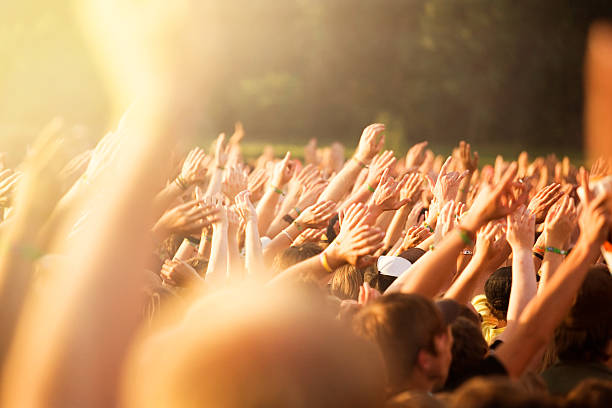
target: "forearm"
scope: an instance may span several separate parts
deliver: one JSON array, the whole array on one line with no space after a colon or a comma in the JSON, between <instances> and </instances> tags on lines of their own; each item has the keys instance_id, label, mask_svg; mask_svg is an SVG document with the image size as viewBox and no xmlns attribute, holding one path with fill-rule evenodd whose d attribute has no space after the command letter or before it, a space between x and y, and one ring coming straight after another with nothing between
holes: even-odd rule
<instances>
[{"instance_id":1,"label":"forearm","mask_svg":"<svg viewBox=\"0 0 612 408\"><path fill-rule=\"evenodd\" d=\"M227 225L219 225L217 224L213 226L213 231L211 249L211 255L209 261L205 278L206 282L213 285L218 285L226 282L227 278L228 236L227 235L228 229Z\"/></svg>"},{"instance_id":2,"label":"forearm","mask_svg":"<svg viewBox=\"0 0 612 408\"><path fill-rule=\"evenodd\" d=\"M402 230L403 230L409 213L411 209L407 204L396 211L390 224L386 232L385 238L384 240L385 244L384 248L388 248L395 244L401 236Z\"/></svg>"},{"instance_id":3,"label":"forearm","mask_svg":"<svg viewBox=\"0 0 612 408\"><path fill-rule=\"evenodd\" d=\"M300 231L298 231L297 226L293 223L287 227L280 233L275 237L272 240L266 247L263 251L263 257L265 265L271 265L274 258L277 254L281 252L290 247L293 241L299 235Z\"/></svg>"},{"instance_id":4,"label":"forearm","mask_svg":"<svg viewBox=\"0 0 612 408\"><path fill-rule=\"evenodd\" d=\"M257 207L258 228L260 235L265 235L271 223L274 218L275 212L275 208L278 202L280 195L274 189L270 188L264 195L258 204Z\"/></svg>"},{"instance_id":5,"label":"forearm","mask_svg":"<svg viewBox=\"0 0 612 408\"><path fill-rule=\"evenodd\" d=\"M329 201L339 202L349 190L358 176L361 169L361 165L356 160L352 159L347 161L341 171L332 179L330 183L316 202Z\"/></svg>"},{"instance_id":6,"label":"forearm","mask_svg":"<svg viewBox=\"0 0 612 408\"><path fill-rule=\"evenodd\" d=\"M287 211L280 210L274 220L271 224L267 231L266 235L271 238L273 238L289 225L290 223L283 219L284 215L288 215L295 220L299 215L294 208L289 208Z\"/></svg>"},{"instance_id":7,"label":"forearm","mask_svg":"<svg viewBox=\"0 0 612 408\"><path fill-rule=\"evenodd\" d=\"M373 187L367 185L362 185L358 187L358 190L354 193L341 205L340 210L348 208L351 204L356 203L364 203L368 201L371 196L373 192ZM369 189L372 188L372 190Z\"/></svg>"},{"instance_id":8,"label":"forearm","mask_svg":"<svg viewBox=\"0 0 612 408\"><path fill-rule=\"evenodd\" d=\"M544 288L558 269L562 263L564 259L563 255L548 251L547 250L544 254L543 260L541 261L540 272L540 279L537 291L538 294L541 294ZM561 248L563 243L552 241L548 241L547 245L557 248Z\"/></svg>"},{"instance_id":9,"label":"forearm","mask_svg":"<svg viewBox=\"0 0 612 408\"><path fill-rule=\"evenodd\" d=\"M323 282L328 282L325 278L329 277L334 270L346 263L334 254L334 244L331 244L323 253L328 265L332 272L326 269L321 260L321 256L315 256L303 261L288 268L269 282L269 284L275 284L294 281L308 277L309 277L323 285Z\"/></svg>"},{"instance_id":10,"label":"forearm","mask_svg":"<svg viewBox=\"0 0 612 408\"><path fill-rule=\"evenodd\" d=\"M237 235L237 231L228 230L227 272L228 278L233 281L240 281L244 276L244 266L241 259L240 255L238 239Z\"/></svg>"},{"instance_id":11,"label":"forearm","mask_svg":"<svg viewBox=\"0 0 612 408\"><path fill-rule=\"evenodd\" d=\"M206 192L206 196L212 196L218 193L221 193L223 173L224 170L220 167L216 167L211 178L209 185Z\"/></svg>"},{"instance_id":12,"label":"forearm","mask_svg":"<svg viewBox=\"0 0 612 408\"><path fill-rule=\"evenodd\" d=\"M513 248L512 269L512 281L511 290L507 314L507 319L508 323L517 321L528 303L535 297L537 290L537 286L534 267L532 259L532 254L531 247Z\"/></svg>"},{"instance_id":13,"label":"forearm","mask_svg":"<svg viewBox=\"0 0 612 408\"><path fill-rule=\"evenodd\" d=\"M208 234L210 234L209 228L204 228L202 231L200 241L198 248L198 256L205 258L209 258L211 249L212 237Z\"/></svg>"},{"instance_id":14,"label":"forearm","mask_svg":"<svg viewBox=\"0 0 612 408\"><path fill-rule=\"evenodd\" d=\"M257 226L257 220L253 219L246 222L245 233L245 250L246 254L245 265L248 274L254 276L261 276L265 274L266 269L264 265L262 248L259 234Z\"/></svg>"},{"instance_id":15,"label":"forearm","mask_svg":"<svg viewBox=\"0 0 612 408\"><path fill-rule=\"evenodd\" d=\"M175 181L173 181L165 186L163 190L158 193L153 200L153 218L159 218L167 208L171 205L173 201L180 197L186 190L181 189Z\"/></svg>"},{"instance_id":16,"label":"forearm","mask_svg":"<svg viewBox=\"0 0 612 408\"><path fill-rule=\"evenodd\" d=\"M573 300L583 281L590 266L589 261L599 252L599 248L589 245L587 241L580 240L540 294L532 300L522 314L516 327L499 348L496 354L499 360L503 363L511 377L517 378L521 375L535 353L549 341L555 329L570 310Z\"/></svg>"},{"instance_id":17,"label":"forearm","mask_svg":"<svg viewBox=\"0 0 612 408\"><path fill-rule=\"evenodd\" d=\"M466 177L464 177L460 184L456 200L463 203L466 203L471 181L471 178L472 172L468 173Z\"/></svg>"},{"instance_id":18,"label":"forearm","mask_svg":"<svg viewBox=\"0 0 612 408\"><path fill-rule=\"evenodd\" d=\"M479 279L482 275L486 275L487 271L483 269L484 261L474 256L460 275L446 292L443 298L452 299L461 304L467 304L472 298L473 293L476 291L477 286L481 279Z\"/></svg>"}]
</instances>

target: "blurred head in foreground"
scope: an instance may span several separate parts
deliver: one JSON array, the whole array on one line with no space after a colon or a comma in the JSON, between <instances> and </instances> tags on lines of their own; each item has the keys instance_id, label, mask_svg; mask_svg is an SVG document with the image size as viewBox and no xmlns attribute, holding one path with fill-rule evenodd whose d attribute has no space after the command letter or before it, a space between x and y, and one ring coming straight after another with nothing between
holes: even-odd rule
<instances>
[{"instance_id":1,"label":"blurred head in foreground","mask_svg":"<svg viewBox=\"0 0 612 408\"><path fill-rule=\"evenodd\" d=\"M137 348L126 376L125 397L128 406L193 407L197 406L242 407L342 407L374 407L383 405L385 380L382 359L374 347L359 339L336 321L321 295L294 288L266 288L259 287L228 293L220 293L202 300L189 313L182 323L147 340Z\"/></svg>"}]
</instances>

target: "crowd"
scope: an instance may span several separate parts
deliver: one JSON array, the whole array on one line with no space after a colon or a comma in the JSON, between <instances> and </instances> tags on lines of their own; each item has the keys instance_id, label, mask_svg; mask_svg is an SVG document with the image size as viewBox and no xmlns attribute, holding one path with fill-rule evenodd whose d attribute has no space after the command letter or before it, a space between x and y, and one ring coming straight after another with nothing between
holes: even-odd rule
<instances>
[{"instance_id":1,"label":"crowd","mask_svg":"<svg viewBox=\"0 0 612 408\"><path fill-rule=\"evenodd\" d=\"M568 158L519 156L514 162L498 156L493 165L479 165L479 156L462 140L447 159L432 152L425 141L412 146L407 153L385 150L385 125L373 123L364 130L352 155L340 143L318 148L315 138L305 147L303 161L289 153L278 159L268 147L256 160L244 158L240 147L245 134L239 122L230 138L220 135L208 152L197 146L186 152L178 145L149 154L125 123L103 137L92 150L66 153L61 122L50 123L18 167L1 166L0 193L2 205L0 279L2 402L5 406L277 407L612 407L612 277L604 258L612 240L612 164L603 157L588 170L574 166ZM122 153L141 149L142 159Z\"/></svg>"}]
</instances>

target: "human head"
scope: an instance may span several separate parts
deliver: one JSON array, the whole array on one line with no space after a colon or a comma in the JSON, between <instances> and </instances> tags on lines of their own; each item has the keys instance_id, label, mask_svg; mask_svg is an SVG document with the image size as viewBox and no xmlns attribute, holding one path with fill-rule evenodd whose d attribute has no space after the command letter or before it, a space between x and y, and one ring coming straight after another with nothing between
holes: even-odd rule
<instances>
[{"instance_id":1,"label":"human head","mask_svg":"<svg viewBox=\"0 0 612 408\"><path fill-rule=\"evenodd\" d=\"M376 287L377 272L371 267L363 268L358 268L350 264L346 264L336 269L332 278L330 290L331 294L343 300L349 300L347 299L357 300L358 298L360 288L363 284L365 282L369 283L372 287Z\"/></svg>"},{"instance_id":2,"label":"human head","mask_svg":"<svg viewBox=\"0 0 612 408\"><path fill-rule=\"evenodd\" d=\"M192 309L181 323L150 338L137 347L126 376L124 406L168 407L219 406L231 408L304 406L337 408L342 406L361 407L382 406L384 398L384 369L380 354L375 347L358 338L347 328L340 324L328 310L322 294L299 290L297 284L279 289L252 287L205 297Z\"/></svg>"},{"instance_id":3,"label":"human head","mask_svg":"<svg viewBox=\"0 0 612 408\"><path fill-rule=\"evenodd\" d=\"M459 408L469 407L475 408L552 408L558 405L544 393L535 392L530 392L524 389L521 384L514 382L507 378L503 377L497 377L489 378L479 377L469 381L459 388L452 396L450 407Z\"/></svg>"},{"instance_id":4,"label":"human head","mask_svg":"<svg viewBox=\"0 0 612 408\"><path fill-rule=\"evenodd\" d=\"M554 348L560 361L585 362L603 362L609 358L608 347L612 334L612 278L606 266L600 265L590 268L569 314L558 327L555 332L554 341Z\"/></svg>"},{"instance_id":5,"label":"human head","mask_svg":"<svg viewBox=\"0 0 612 408\"><path fill-rule=\"evenodd\" d=\"M506 320L512 282L512 267L503 267L496 270L487 280L485 284L485 293L487 301L493 315L501 320Z\"/></svg>"},{"instance_id":6,"label":"human head","mask_svg":"<svg viewBox=\"0 0 612 408\"><path fill-rule=\"evenodd\" d=\"M419 295L394 293L382 297L366 306L354 317L354 329L359 335L378 345L385 360L390 390L396 392L405 389L417 389L428 392L437 384L442 384L445 380L450 366L452 337L439 312L431 300Z\"/></svg>"},{"instance_id":7,"label":"human head","mask_svg":"<svg viewBox=\"0 0 612 408\"><path fill-rule=\"evenodd\" d=\"M297 246L292 246L288 248L280 254L275 257L273 267L275 271L280 272L298 263L317 255L323 251L319 245L311 242L307 242Z\"/></svg>"},{"instance_id":8,"label":"human head","mask_svg":"<svg viewBox=\"0 0 612 408\"><path fill-rule=\"evenodd\" d=\"M583 381L579 384L567 395L566 406L568 408L587 408L610 407L612 406L612 384L608 381L600 379L590 378Z\"/></svg>"}]
</instances>

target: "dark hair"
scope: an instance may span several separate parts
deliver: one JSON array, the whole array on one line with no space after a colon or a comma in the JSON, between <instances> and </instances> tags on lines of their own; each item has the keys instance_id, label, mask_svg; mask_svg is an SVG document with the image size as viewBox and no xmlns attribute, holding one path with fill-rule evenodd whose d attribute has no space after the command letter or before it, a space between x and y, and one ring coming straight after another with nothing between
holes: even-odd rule
<instances>
[{"instance_id":1,"label":"dark hair","mask_svg":"<svg viewBox=\"0 0 612 408\"><path fill-rule=\"evenodd\" d=\"M436 355L434 338L439 335L445 333L446 328L439 311L435 306L432 301L420 295L412 294L393 293L382 297L364 307L354 318L353 326L356 333L378 345L382 353L387 368L389 384L392 390L397 390L410 376L416 363L419 350L425 350Z\"/></svg>"},{"instance_id":2,"label":"dark hair","mask_svg":"<svg viewBox=\"0 0 612 408\"><path fill-rule=\"evenodd\" d=\"M487 304L495 317L506 321L512 283L512 267L508 266L497 269L487 280L485 284L485 293L487 300Z\"/></svg>"},{"instance_id":3,"label":"dark hair","mask_svg":"<svg viewBox=\"0 0 612 408\"><path fill-rule=\"evenodd\" d=\"M612 382L602 379L590 378L584 380L580 383L568 394L566 402L566 408L589 408L612 407Z\"/></svg>"},{"instance_id":4,"label":"dark hair","mask_svg":"<svg viewBox=\"0 0 612 408\"><path fill-rule=\"evenodd\" d=\"M298 246L292 246L276 256L273 263L273 267L278 273L300 262L320 254L323 250L317 243L307 242Z\"/></svg>"},{"instance_id":5,"label":"dark hair","mask_svg":"<svg viewBox=\"0 0 612 408\"><path fill-rule=\"evenodd\" d=\"M537 408L556 407L557 403L544 393L536 392L528 392L518 383L513 382L509 379L505 377L499 377L487 378L479 377L469 381L462 386L454 393L451 402L450 407L462 408L466 407L477 408Z\"/></svg>"},{"instance_id":6,"label":"dark hair","mask_svg":"<svg viewBox=\"0 0 612 408\"><path fill-rule=\"evenodd\" d=\"M437 307L440 311L445 322L448 325L452 324L457 318L462 317L472 321L475 325L479 326L481 323L481 317L474 311L469 308L465 305L451 299L440 299L435 302Z\"/></svg>"},{"instance_id":7,"label":"dark hair","mask_svg":"<svg viewBox=\"0 0 612 408\"><path fill-rule=\"evenodd\" d=\"M487 343L483 337L480 325L465 317L460 316L455 319L450 326L453 338L452 353L452 360L446 382L443 389L445 391L451 391L459 387L462 383L475 376L478 372L479 365L485 357L488 351L488 347Z\"/></svg>"},{"instance_id":8,"label":"dark hair","mask_svg":"<svg viewBox=\"0 0 612 408\"><path fill-rule=\"evenodd\" d=\"M604 265L591 267L577 295L576 300L568 315L556 330L554 338L554 347L560 360L567 361L600 362L608 359L607 346L612 334L612 276Z\"/></svg>"}]
</instances>

